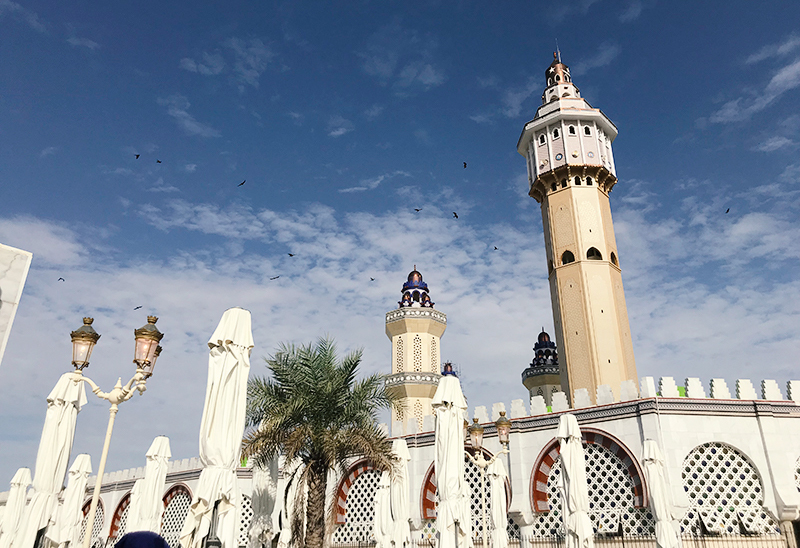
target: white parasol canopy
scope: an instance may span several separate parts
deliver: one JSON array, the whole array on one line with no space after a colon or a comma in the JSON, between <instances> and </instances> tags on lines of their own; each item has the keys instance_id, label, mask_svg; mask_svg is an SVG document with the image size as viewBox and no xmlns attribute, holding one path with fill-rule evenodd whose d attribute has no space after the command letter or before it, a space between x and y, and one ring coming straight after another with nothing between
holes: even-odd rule
<instances>
[{"instance_id":1,"label":"white parasol canopy","mask_svg":"<svg viewBox=\"0 0 800 548\"><path fill-rule=\"evenodd\" d=\"M240 461L241 446L245 423L247 383L250 367L250 354L254 345L252 336L250 312L241 308L231 308L225 312L209 341L208 382L200 430L199 443L200 460L204 466L180 538L183 548L199 548L211 529L211 519L215 503L219 500L216 533L224 548L237 548L238 524L236 514L240 495L237 484L236 469Z\"/></svg>"},{"instance_id":2,"label":"white parasol canopy","mask_svg":"<svg viewBox=\"0 0 800 548\"><path fill-rule=\"evenodd\" d=\"M157 436L146 453L145 477L136 481L131 492L131 500L128 512L126 532L145 531L160 533L162 516L164 509L162 496L164 491L169 460L171 456L169 440L167 436Z\"/></svg>"},{"instance_id":3,"label":"white parasol canopy","mask_svg":"<svg viewBox=\"0 0 800 548\"><path fill-rule=\"evenodd\" d=\"M77 373L64 373L47 398L47 411L36 459L33 483L33 494L30 502L26 508L19 532L13 543L14 548L33 548L39 530L46 527L52 518L58 503L58 496L62 488L70 457L78 412L87 401L83 382L73 380Z\"/></svg>"},{"instance_id":4,"label":"white parasol canopy","mask_svg":"<svg viewBox=\"0 0 800 548\"><path fill-rule=\"evenodd\" d=\"M440 534L438 548L462 548L471 545L471 523L469 487L465 479L464 440L464 414L467 406L458 378L454 376L442 376L432 402L436 418L435 445L435 472L438 485L437 530Z\"/></svg>"},{"instance_id":5,"label":"white parasol canopy","mask_svg":"<svg viewBox=\"0 0 800 548\"><path fill-rule=\"evenodd\" d=\"M54 519L48 528L46 536L54 545L62 547L69 542L71 546L78 546L80 542L80 531L84 516L82 510L82 506L85 499L88 480L89 476L92 472L91 459L88 454L80 454L76 458L69 470L67 487L64 491L63 501L59 506Z\"/></svg>"},{"instance_id":6,"label":"white parasol canopy","mask_svg":"<svg viewBox=\"0 0 800 548\"><path fill-rule=\"evenodd\" d=\"M594 544L594 537L592 524L588 514L589 508L588 487L586 477L584 452L581 439L581 433L576 418L571 414L564 414L560 418L557 436L560 441L561 469L562 511L565 519L566 541L566 548L592 548Z\"/></svg>"},{"instance_id":7,"label":"white parasol canopy","mask_svg":"<svg viewBox=\"0 0 800 548\"><path fill-rule=\"evenodd\" d=\"M656 540L658 548L677 548L681 546L679 534L679 526L674 519L672 506L669 497L665 473L663 455L655 440L647 439L644 443L643 457L645 481L647 482L651 511L656 521Z\"/></svg>"},{"instance_id":8,"label":"white parasol canopy","mask_svg":"<svg viewBox=\"0 0 800 548\"><path fill-rule=\"evenodd\" d=\"M264 545L270 546L274 530L272 518L272 514L276 506L278 475L278 457L270 461L266 469L254 464L253 471L253 481L252 504L253 516L248 533L248 548L260 548Z\"/></svg>"},{"instance_id":9,"label":"white parasol canopy","mask_svg":"<svg viewBox=\"0 0 800 548\"><path fill-rule=\"evenodd\" d=\"M394 525L392 520L391 503L391 484L390 473L387 471L383 471L380 477L375 498L375 513L373 525L373 531L376 542L376 548L390 548Z\"/></svg>"},{"instance_id":10,"label":"white parasol canopy","mask_svg":"<svg viewBox=\"0 0 800 548\"><path fill-rule=\"evenodd\" d=\"M489 475L491 496L491 519L492 525L491 544L492 548L508 548L508 535L507 528L508 524L507 509L508 504L507 499L506 486L507 474L504 465L500 459L496 459L487 467L487 474Z\"/></svg>"},{"instance_id":11,"label":"white parasol canopy","mask_svg":"<svg viewBox=\"0 0 800 548\"><path fill-rule=\"evenodd\" d=\"M29 468L19 468L11 480L10 485L10 489L4 512L0 521L0 548L8 548L15 536L19 528L27 500L27 490L31 483L31 474Z\"/></svg>"},{"instance_id":12,"label":"white parasol canopy","mask_svg":"<svg viewBox=\"0 0 800 548\"><path fill-rule=\"evenodd\" d=\"M410 522L410 501L409 492L410 486L408 464L411 459L405 439L399 438L393 441L392 452L398 460L394 465L393 474L391 478L390 492L392 528L391 535L391 543L396 548L402 548L411 543Z\"/></svg>"}]
</instances>

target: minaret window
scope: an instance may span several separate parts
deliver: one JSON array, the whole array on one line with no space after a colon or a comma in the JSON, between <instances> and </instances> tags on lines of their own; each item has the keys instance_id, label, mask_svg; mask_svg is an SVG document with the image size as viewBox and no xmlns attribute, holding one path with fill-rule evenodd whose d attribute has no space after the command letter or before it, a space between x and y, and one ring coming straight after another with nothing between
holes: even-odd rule
<instances>
[{"instance_id":1,"label":"minaret window","mask_svg":"<svg viewBox=\"0 0 800 548\"><path fill-rule=\"evenodd\" d=\"M585 126L584 129L584 133L586 136L590 136L591 134L591 130L589 126Z\"/></svg>"},{"instance_id":2,"label":"minaret window","mask_svg":"<svg viewBox=\"0 0 800 548\"><path fill-rule=\"evenodd\" d=\"M592 260L602 260L602 256L598 249L594 248L596 247L591 247L587 252L587 259Z\"/></svg>"},{"instance_id":3,"label":"minaret window","mask_svg":"<svg viewBox=\"0 0 800 548\"><path fill-rule=\"evenodd\" d=\"M558 139L560 134L558 129L555 129L553 132L553 139Z\"/></svg>"},{"instance_id":4,"label":"minaret window","mask_svg":"<svg viewBox=\"0 0 800 548\"><path fill-rule=\"evenodd\" d=\"M614 252L611 252L610 255L610 259L613 264L617 266L618 266L618 262L616 256Z\"/></svg>"},{"instance_id":5,"label":"minaret window","mask_svg":"<svg viewBox=\"0 0 800 548\"><path fill-rule=\"evenodd\" d=\"M564 188L567 186L567 181L566 179L562 179L561 183L561 187Z\"/></svg>"},{"instance_id":6,"label":"minaret window","mask_svg":"<svg viewBox=\"0 0 800 548\"><path fill-rule=\"evenodd\" d=\"M558 81L562 80L560 79L560 75L557 74L555 77L556 82L557 81Z\"/></svg>"},{"instance_id":7,"label":"minaret window","mask_svg":"<svg viewBox=\"0 0 800 548\"><path fill-rule=\"evenodd\" d=\"M562 265L565 265L574 262L575 260L574 254L571 251L567 250L562 254L562 258L561 259Z\"/></svg>"},{"instance_id":8,"label":"minaret window","mask_svg":"<svg viewBox=\"0 0 800 548\"><path fill-rule=\"evenodd\" d=\"M576 176L574 179L574 184L577 185L581 185L581 181L580 177Z\"/></svg>"},{"instance_id":9,"label":"minaret window","mask_svg":"<svg viewBox=\"0 0 800 548\"><path fill-rule=\"evenodd\" d=\"M551 191L556 191L557 189L557 185L556 183L552 183L551 187Z\"/></svg>"},{"instance_id":10,"label":"minaret window","mask_svg":"<svg viewBox=\"0 0 800 548\"><path fill-rule=\"evenodd\" d=\"M586 182L586 183L588 186L592 186L593 182L591 177L587 177Z\"/></svg>"},{"instance_id":11,"label":"minaret window","mask_svg":"<svg viewBox=\"0 0 800 548\"><path fill-rule=\"evenodd\" d=\"M569 134L572 135L576 135L576 131L574 126L570 125L572 126L569 126Z\"/></svg>"},{"instance_id":12,"label":"minaret window","mask_svg":"<svg viewBox=\"0 0 800 548\"><path fill-rule=\"evenodd\" d=\"M546 138L544 134L541 134L539 138L539 143L540 145L544 145L546 141Z\"/></svg>"}]
</instances>

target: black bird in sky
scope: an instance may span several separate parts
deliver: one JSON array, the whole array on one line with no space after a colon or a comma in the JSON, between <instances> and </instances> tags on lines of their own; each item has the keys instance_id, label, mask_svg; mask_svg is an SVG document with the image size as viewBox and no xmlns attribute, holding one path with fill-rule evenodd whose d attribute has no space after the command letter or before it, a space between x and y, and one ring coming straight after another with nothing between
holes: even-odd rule
<instances>
[{"instance_id":1,"label":"black bird in sky","mask_svg":"<svg viewBox=\"0 0 800 548\"><path fill-rule=\"evenodd\" d=\"M62 277L59 277L57 281L65 282L64 281L66 280Z\"/></svg>"},{"instance_id":2,"label":"black bird in sky","mask_svg":"<svg viewBox=\"0 0 800 548\"><path fill-rule=\"evenodd\" d=\"M729 213L730 209L731 208L728 208L725 213L727 213L725 214Z\"/></svg>"},{"instance_id":3,"label":"black bird in sky","mask_svg":"<svg viewBox=\"0 0 800 548\"><path fill-rule=\"evenodd\" d=\"M242 187L240 186L243 186L245 184L246 180L246 179L244 180L236 186Z\"/></svg>"},{"instance_id":4,"label":"black bird in sky","mask_svg":"<svg viewBox=\"0 0 800 548\"><path fill-rule=\"evenodd\" d=\"M142 308L142 306L138 306L133 309L134 311L138 310Z\"/></svg>"},{"instance_id":5,"label":"black bird in sky","mask_svg":"<svg viewBox=\"0 0 800 548\"><path fill-rule=\"evenodd\" d=\"M420 212L422 208L414 208L415 213L416 212Z\"/></svg>"},{"instance_id":6,"label":"black bird in sky","mask_svg":"<svg viewBox=\"0 0 800 548\"><path fill-rule=\"evenodd\" d=\"M281 277L280 276L280 275L277 276L268 278L271 280L276 280Z\"/></svg>"},{"instance_id":7,"label":"black bird in sky","mask_svg":"<svg viewBox=\"0 0 800 548\"><path fill-rule=\"evenodd\" d=\"M160 164L163 162L159 159L157 159L156 163L159 164Z\"/></svg>"},{"instance_id":8,"label":"black bird in sky","mask_svg":"<svg viewBox=\"0 0 800 548\"><path fill-rule=\"evenodd\" d=\"M290 257L294 257L296 255L292 253L288 253L289 258Z\"/></svg>"},{"instance_id":9,"label":"black bird in sky","mask_svg":"<svg viewBox=\"0 0 800 548\"><path fill-rule=\"evenodd\" d=\"M498 250L498 247L496 246L494 246L494 250Z\"/></svg>"},{"instance_id":10,"label":"black bird in sky","mask_svg":"<svg viewBox=\"0 0 800 548\"><path fill-rule=\"evenodd\" d=\"M457 213L455 212L453 212L453 216L456 220L457 219L459 218Z\"/></svg>"},{"instance_id":11,"label":"black bird in sky","mask_svg":"<svg viewBox=\"0 0 800 548\"><path fill-rule=\"evenodd\" d=\"M467 167L467 162L463 162L463 166L465 170Z\"/></svg>"},{"instance_id":12,"label":"black bird in sky","mask_svg":"<svg viewBox=\"0 0 800 548\"><path fill-rule=\"evenodd\" d=\"M370 281L375 281L375 278L371 277L370 276Z\"/></svg>"},{"instance_id":13,"label":"black bird in sky","mask_svg":"<svg viewBox=\"0 0 800 548\"><path fill-rule=\"evenodd\" d=\"M135 154L135 159L139 160L138 159L140 158L140 154Z\"/></svg>"}]
</instances>

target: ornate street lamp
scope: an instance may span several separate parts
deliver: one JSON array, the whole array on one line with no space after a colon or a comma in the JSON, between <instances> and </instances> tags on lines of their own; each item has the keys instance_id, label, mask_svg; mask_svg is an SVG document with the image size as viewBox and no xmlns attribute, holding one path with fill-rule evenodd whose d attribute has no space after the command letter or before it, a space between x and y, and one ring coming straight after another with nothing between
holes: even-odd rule
<instances>
[{"instance_id":1,"label":"ornate street lamp","mask_svg":"<svg viewBox=\"0 0 800 548\"><path fill-rule=\"evenodd\" d=\"M135 340L134 359L136 370L134 375L123 387L120 377L111 392L103 392L97 384L83 374L83 369L88 366L91 351L101 336L91 327L93 318L84 318L84 325L71 333L73 348L74 382L85 382L90 385L94 394L111 403L108 424L93 494L87 518L87 525L82 547L89 548L91 543L91 532L95 516L113 428L119 404L130 399L137 391L142 395L146 390L146 381L152 374L157 359L161 351L159 343L164 335L155 327L158 317L148 316L146 325L134 331Z\"/></svg>"},{"instance_id":2,"label":"ornate street lamp","mask_svg":"<svg viewBox=\"0 0 800 548\"><path fill-rule=\"evenodd\" d=\"M506 449L508 448L509 438L511 428L512 424L510 420L506 416L506 411L500 411L500 416L495 422L499 440L502 446Z\"/></svg>"},{"instance_id":3,"label":"ornate street lamp","mask_svg":"<svg viewBox=\"0 0 800 548\"><path fill-rule=\"evenodd\" d=\"M473 424L468 428L468 432L471 442L471 444L474 450L479 453L481 452L484 429L478 422L479 419L476 416L473 420Z\"/></svg>"}]
</instances>

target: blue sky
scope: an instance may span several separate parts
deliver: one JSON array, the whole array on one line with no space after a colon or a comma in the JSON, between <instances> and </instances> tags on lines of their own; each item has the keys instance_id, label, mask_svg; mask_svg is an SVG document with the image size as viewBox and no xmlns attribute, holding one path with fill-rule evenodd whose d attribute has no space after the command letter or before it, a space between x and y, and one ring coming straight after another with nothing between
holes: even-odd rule
<instances>
[{"instance_id":1,"label":"blue sky","mask_svg":"<svg viewBox=\"0 0 800 548\"><path fill-rule=\"evenodd\" d=\"M438 308L449 315L441 356L458 363L471 406L526 397L519 375L532 358L531 348L541 326L552 327L539 207L526 193L525 163L514 149L520 132L537 108L556 39L583 97L606 113L620 130L613 147L620 181L611 197L639 375L736 379L797 378L800 161L800 6L797 2L723 3L596 0L491 4L476 2L227 2L224 7L204 3L150 2L98 4L0 0L0 242L34 252L32 268L2 366L0 396L0 478L10 477L18 466L33 466L47 393L70 362L69 333L89 314L102 336L88 373L105 387L132 373L132 331L151 312L161 317L165 351L146 394L121 407L108 468L139 466L154 435L170 435L175 459L195 456L205 382L206 341L226 307L243 306L254 313L253 372L263 374L262 359L282 341L305 342L329 333L346 349L365 347L365 371L388 372L390 355L382 314L396 306L401 284L415 263L422 272ZM107 406L93 400L80 415L74 450L99 456Z\"/></svg>"}]
</instances>

